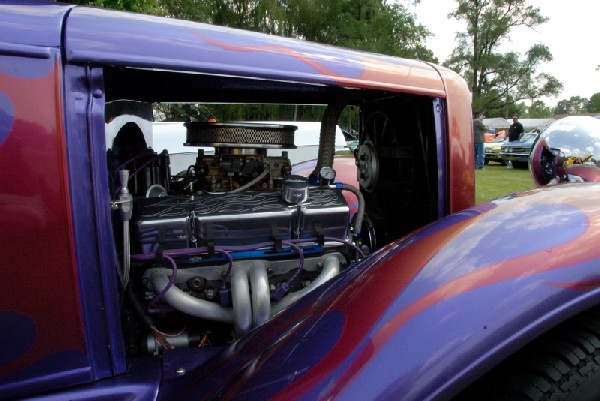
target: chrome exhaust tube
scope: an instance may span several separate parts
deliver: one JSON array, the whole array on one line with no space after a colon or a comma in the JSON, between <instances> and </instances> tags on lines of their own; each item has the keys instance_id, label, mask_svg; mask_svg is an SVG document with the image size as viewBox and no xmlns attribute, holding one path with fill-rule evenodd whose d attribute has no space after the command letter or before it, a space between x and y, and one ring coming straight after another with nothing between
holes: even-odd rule
<instances>
[{"instance_id":1,"label":"chrome exhaust tube","mask_svg":"<svg viewBox=\"0 0 600 401\"><path fill-rule=\"evenodd\" d=\"M189 315L222 322L231 323L235 320L232 310L212 302L196 298L189 295L173 285L168 290L163 296L165 301L174 308ZM153 272L150 278L152 284L156 292L159 293L169 284L168 269L158 270Z\"/></svg>"},{"instance_id":2,"label":"chrome exhaust tube","mask_svg":"<svg viewBox=\"0 0 600 401\"><path fill-rule=\"evenodd\" d=\"M234 327L237 334L241 334L246 332L252 328L252 309L250 293L250 286L246 269L241 266L235 265L232 270L231 277L231 290L234 322Z\"/></svg>"},{"instance_id":3,"label":"chrome exhaust tube","mask_svg":"<svg viewBox=\"0 0 600 401\"><path fill-rule=\"evenodd\" d=\"M163 296L164 300L170 305L181 312L200 318L233 324L237 334L242 334L265 323L274 315L284 309L322 284L336 276L340 271L340 262L337 256L330 254L323 257L323 269L316 279L306 287L298 291L288 294L277 302L271 302L267 270L269 266L268 262L262 260L242 261L235 263L231 272L231 285L232 307L224 307L217 303L196 298L183 291L174 285L169 288ZM161 292L168 286L170 269L157 269L150 274L150 281L156 293Z\"/></svg>"},{"instance_id":4,"label":"chrome exhaust tube","mask_svg":"<svg viewBox=\"0 0 600 401\"><path fill-rule=\"evenodd\" d=\"M260 325L267 321L270 317L270 295L267 271L267 267L264 261L252 261L248 262L241 262L235 265L232 274L231 284L234 315L234 325L237 333L240 334Z\"/></svg>"},{"instance_id":5,"label":"chrome exhaust tube","mask_svg":"<svg viewBox=\"0 0 600 401\"><path fill-rule=\"evenodd\" d=\"M340 263L338 258L333 255L324 256L324 268L316 279L306 287L301 290L291 293L290 293L279 301L271 305L271 316L272 316L284 309L300 298L304 296L322 284L339 274L340 270Z\"/></svg>"},{"instance_id":6,"label":"chrome exhaust tube","mask_svg":"<svg viewBox=\"0 0 600 401\"><path fill-rule=\"evenodd\" d=\"M262 262L259 266L250 267L248 274L252 291L252 304L253 326L257 327L269 320L271 307L269 286L267 268Z\"/></svg>"}]
</instances>

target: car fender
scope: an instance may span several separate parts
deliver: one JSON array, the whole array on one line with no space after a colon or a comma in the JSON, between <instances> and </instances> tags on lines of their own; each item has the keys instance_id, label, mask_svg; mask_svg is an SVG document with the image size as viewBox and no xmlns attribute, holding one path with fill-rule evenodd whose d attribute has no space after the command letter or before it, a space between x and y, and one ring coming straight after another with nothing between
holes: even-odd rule
<instances>
[{"instance_id":1,"label":"car fender","mask_svg":"<svg viewBox=\"0 0 600 401\"><path fill-rule=\"evenodd\" d=\"M378 251L317 290L225 350L201 369L163 383L162 398L205 399L351 399L401 399L405 400L448 399L517 349L567 318L600 302L600 208L595 200L600 196L600 184L567 185L538 189L501 198L447 217Z\"/></svg>"}]
</instances>

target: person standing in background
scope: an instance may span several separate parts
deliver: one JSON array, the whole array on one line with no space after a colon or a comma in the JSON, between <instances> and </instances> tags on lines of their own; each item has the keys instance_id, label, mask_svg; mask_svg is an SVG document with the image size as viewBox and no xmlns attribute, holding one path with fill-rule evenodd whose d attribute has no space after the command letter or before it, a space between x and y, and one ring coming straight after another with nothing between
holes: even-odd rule
<instances>
[{"instance_id":1,"label":"person standing in background","mask_svg":"<svg viewBox=\"0 0 600 401\"><path fill-rule=\"evenodd\" d=\"M475 157L475 170L482 170L484 166L484 150L485 134L486 128L482 121L484 117L483 113L476 111L473 116L473 125Z\"/></svg>"},{"instance_id":2,"label":"person standing in background","mask_svg":"<svg viewBox=\"0 0 600 401\"><path fill-rule=\"evenodd\" d=\"M518 115L513 115L512 119L514 123L510 125L509 130L509 141L511 142L519 140L524 131L522 124L518 121L519 117Z\"/></svg>"}]
</instances>

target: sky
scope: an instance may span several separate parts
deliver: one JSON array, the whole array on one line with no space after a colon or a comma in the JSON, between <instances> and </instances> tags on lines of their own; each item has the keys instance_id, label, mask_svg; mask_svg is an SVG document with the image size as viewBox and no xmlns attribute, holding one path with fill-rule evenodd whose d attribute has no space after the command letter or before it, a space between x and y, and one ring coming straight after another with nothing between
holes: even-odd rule
<instances>
[{"instance_id":1,"label":"sky","mask_svg":"<svg viewBox=\"0 0 600 401\"><path fill-rule=\"evenodd\" d=\"M600 54L596 46L598 35L598 16L596 12L596 0L571 0L567 1L547 0L528 0L527 4L539 8L543 16L549 18L548 22L537 27L535 31L529 28L519 28L511 33L510 41L506 41L501 49L502 52L513 51L523 54L535 43L543 43L548 46L553 57L553 61L542 66L539 70L554 76L563 83L563 91L556 97L543 100L552 108L560 100L567 99L574 95L589 98L595 93L600 92L600 71L595 70L600 63ZM418 22L428 28L434 35L426 41L426 46L431 50L441 63L449 56L455 45L455 33L465 29L465 23L447 17L456 7L456 0L420 0L420 4L409 8L415 15Z\"/></svg>"}]
</instances>

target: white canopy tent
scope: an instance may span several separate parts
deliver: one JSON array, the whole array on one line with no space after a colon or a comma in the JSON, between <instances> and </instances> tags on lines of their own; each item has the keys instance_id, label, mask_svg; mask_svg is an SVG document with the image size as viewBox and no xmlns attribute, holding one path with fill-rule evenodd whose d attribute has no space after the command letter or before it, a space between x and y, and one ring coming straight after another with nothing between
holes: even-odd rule
<instances>
[{"instance_id":1,"label":"white canopy tent","mask_svg":"<svg viewBox=\"0 0 600 401\"><path fill-rule=\"evenodd\" d=\"M555 121L557 121L553 118L544 118L542 119L519 119L524 128L525 132L531 131L535 129L542 131L549 125ZM489 129L494 129L496 132L503 129L507 130L512 123L512 119L496 118L483 119L484 125Z\"/></svg>"}]
</instances>

